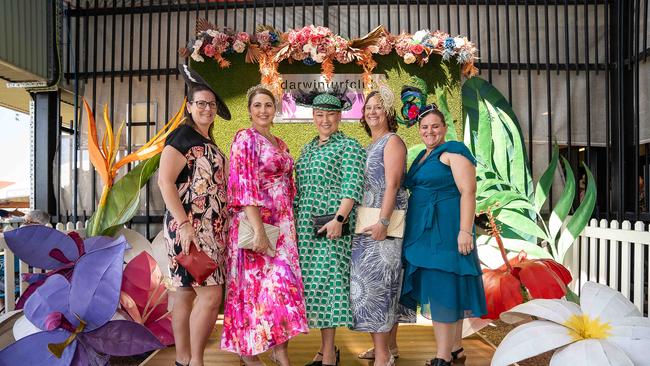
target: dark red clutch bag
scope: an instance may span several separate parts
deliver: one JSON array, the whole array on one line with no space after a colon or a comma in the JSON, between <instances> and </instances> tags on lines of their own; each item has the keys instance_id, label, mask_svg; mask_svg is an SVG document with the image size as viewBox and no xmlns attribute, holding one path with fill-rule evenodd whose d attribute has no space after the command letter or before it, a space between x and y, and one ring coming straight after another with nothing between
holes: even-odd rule
<instances>
[{"instance_id":1,"label":"dark red clutch bag","mask_svg":"<svg viewBox=\"0 0 650 366\"><path fill-rule=\"evenodd\" d=\"M195 245L191 244L189 254L185 254L182 252L175 257L178 263L180 264L190 273L197 283L202 284L217 268L217 263L212 259L203 251L198 251Z\"/></svg>"}]
</instances>

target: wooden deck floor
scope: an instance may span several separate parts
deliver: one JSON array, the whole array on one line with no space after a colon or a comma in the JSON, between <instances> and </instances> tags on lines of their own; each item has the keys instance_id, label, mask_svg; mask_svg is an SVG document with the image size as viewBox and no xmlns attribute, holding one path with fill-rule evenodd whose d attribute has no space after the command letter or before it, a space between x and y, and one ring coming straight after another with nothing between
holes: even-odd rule
<instances>
[{"instance_id":1,"label":"wooden deck floor","mask_svg":"<svg viewBox=\"0 0 650 366\"><path fill-rule=\"evenodd\" d=\"M435 345L432 327L420 325L401 325L398 334L398 342L401 356L396 364L400 366L423 366L425 361L434 357ZM341 366L367 366L373 364L365 360L359 360L356 355L370 347L372 343L368 335L342 328L337 329L336 343L341 350ZM310 361L320 344L320 331L313 330L308 334L298 336L292 340L289 347L292 364L296 366L300 366ZM468 358L466 366L489 366L494 350L475 335L464 340L464 346ZM222 326L218 325L217 329L212 335L206 350L205 365L234 366L239 366L239 358L234 354L219 350L218 341ZM158 352L145 366L169 366L174 364L174 348L171 347ZM274 364L268 360L268 355L263 355L263 359L269 366Z\"/></svg>"}]
</instances>

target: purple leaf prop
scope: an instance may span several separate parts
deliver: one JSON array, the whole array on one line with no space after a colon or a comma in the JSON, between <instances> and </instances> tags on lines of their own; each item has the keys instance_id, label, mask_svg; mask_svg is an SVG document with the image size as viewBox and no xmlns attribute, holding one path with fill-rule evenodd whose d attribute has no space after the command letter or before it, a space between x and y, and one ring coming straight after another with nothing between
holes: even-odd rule
<instances>
[{"instance_id":1,"label":"purple leaf prop","mask_svg":"<svg viewBox=\"0 0 650 366\"><path fill-rule=\"evenodd\" d=\"M96 350L103 353L116 356L125 356L139 354L156 349L165 347L146 327L138 323L132 321L122 320L108 321L108 323L94 331L81 335L83 343L89 345Z\"/></svg>"},{"instance_id":2,"label":"purple leaf prop","mask_svg":"<svg viewBox=\"0 0 650 366\"><path fill-rule=\"evenodd\" d=\"M21 339L0 352L0 366L26 364L31 366L42 365L67 366L108 365L108 354L125 355L139 354L150 350L164 347L153 334L143 326L137 323L128 321L109 321L117 309L122 279L122 268L124 252L127 245L125 238L121 237L113 241L100 239L92 241L93 250L87 252L78 259L70 283L63 275L53 274L37 289L26 303L25 314L30 321L45 331ZM62 358L56 358L48 348L48 345L58 345L58 351L66 340L70 343L63 347ZM86 324L80 326L80 319Z\"/></svg>"},{"instance_id":3,"label":"purple leaf prop","mask_svg":"<svg viewBox=\"0 0 650 366\"><path fill-rule=\"evenodd\" d=\"M113 239L115 238L104 236L98 236L89 238L84 241L85 252L88 253L103 249L109 248L109 247L120 244L120 241Z\"/></svg>"},{"instance_id":4,"label":"purple leaf prop","mask_svg":"<svg viewBox=\"0 0 650 366\"><path fill-rule=\"evenodd\" d=\"M43 282L48 277L46 274L42 273L22 273L21 276L22 281L26 282L31 285L37 282Z\"/></svg>"},{"instance_id":5,"label":"purple leaf prop","mask_svg":"<svg viewBox=\"0 0 650 366\"><path fill-rule=\"evenodd\" d=\"M90 365L90 363L88 359L88 354L86 349L82 342L75 342L76 344L76 351L72 360L70 364L72 366L85 366Z\"/></svg>"},{"instance_id":6,"label":"purple leaf prop","mask_svg":"<svg viewBox=\"0 0 650 366\"><path fill-rule=\"evenodd\" d=\"M28 320L41 330L47 330L52 329L47 326L48 318L52 313L61 313L70 321L75 321L75 327L78 323L76 318L69 310L69 304L70 284L62 275L53 275L41 286L36 290L25 304L24 313Z\"/></svg>"},{"instance_id":7,"label":"purple leaf prop","mask_svg":"<svg viewBox=\"0 0 650 366\"><path fill-rule=\"evenodd\" d=\"M70 310L86 322L85 331L91 331L101 326L110 320L119 305L119 296L122 278L123 259L126 243L125 237L121 236L113 242L117 243L105 249L100 249L82 256L75 267L71 282L70 299L74 299L70 302ZM79 323L74 321L75 326Z\"/></svg>"},{"instance_id":8,"label":"purple leaf prop","mask_svg":"<svg viewBox=\"0 0 650 366\"><path fill-rule=\"evenodd\" d=\"M5 239L9 248L21 260L31 266L50 270L55 269L75 261L79 258L79 250L74 240L67 235L54 229L39 225L30 225L4 233Z\"/></svg>"},{"instance_id":9,"label":"purple leaf prop","mask_svg":"<svg viewBox=\"0 0 650 366\"><path fill-rule=\"evenodd\" d=\"M64 342L71 333L61 330L47 332L39 332L23 338L19 341L8 346L0 352L0 366L11 366L22 365L37 366L41 365L46 366L65 366L69 365L76 351L76 341L65 349L60 359L54 356L48 349L48 344Z\"/></svg>"},{"instance_id":10,"label":"purple leaf prop","mask_svg":"<svg viewBox=\"0 0 650 366\"><path fill-rule=\"evenodd\" d=\"M100 366L109 365L110 356L100 354L94 350L91 346L87 345L83 340L78 338L77 347L77 351L72 361L71 366L89 366L87 365Z\"/></svg>"}]
</instances>

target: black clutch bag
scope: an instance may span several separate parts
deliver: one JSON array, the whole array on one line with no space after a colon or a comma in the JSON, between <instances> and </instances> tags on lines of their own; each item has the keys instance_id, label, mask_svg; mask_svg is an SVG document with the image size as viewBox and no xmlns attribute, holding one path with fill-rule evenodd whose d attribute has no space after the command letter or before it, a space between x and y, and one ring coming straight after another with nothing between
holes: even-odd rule
<instances>
[{"instance_id":1,"label":"black clutch bag","mask_svg":"<svg viewBox=\"0 0 650 366\"><path fill-rule=\"evenodd\" d=\"M325 225L329 222L335 219L336 214L330 214L332 215L312 216L314 231L314 235L317 237L325 237L327 233L327 230L320 233L318 231ZM342 236L350 235L350 227L349 222L345 221L342 226Z\"/></svg>"}]
</instances>

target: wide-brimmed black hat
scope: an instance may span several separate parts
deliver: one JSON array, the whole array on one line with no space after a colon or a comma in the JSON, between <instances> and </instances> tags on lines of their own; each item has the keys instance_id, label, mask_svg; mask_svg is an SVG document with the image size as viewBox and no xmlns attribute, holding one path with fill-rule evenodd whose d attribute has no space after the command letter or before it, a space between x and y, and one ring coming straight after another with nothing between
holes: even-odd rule
<instances>
[{"instance_id":1,"label":"wide-brimmed black hat","mask_svg":"<svg viewBox=\"0 0 650 366\"><path fill-rule=\"evenodd\" d=\"M188 65L184 64L180 64L178 67L179 70L189 88L196 85L200 85L204 86L210 90L215 96L217 107L217 114L222 118L226 120L231 120L231 114L226 104L220 97L214 88L206 81L194 70L191 69Z\"/></svg>"}]
</instances>

